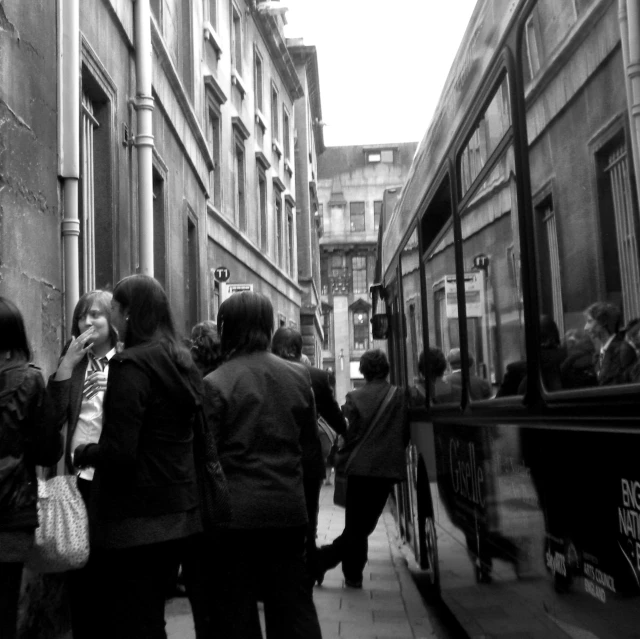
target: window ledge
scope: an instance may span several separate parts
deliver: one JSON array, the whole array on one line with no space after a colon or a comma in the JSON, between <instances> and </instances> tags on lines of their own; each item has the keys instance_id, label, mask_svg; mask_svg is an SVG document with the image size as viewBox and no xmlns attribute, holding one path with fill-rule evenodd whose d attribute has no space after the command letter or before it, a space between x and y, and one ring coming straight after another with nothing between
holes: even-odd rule
<instances>
[{"instance_id":1,"label":"window ledge","mask_svg":"<svg viewBox=\"0 0 640 639\"><path fill-rule=\"evenodd\" d=\"M232 84L237 88L241 95L242 100L246 96L247 92L244 82L238 71L234 69L232 72L231 79Z\"/></svg>"},{"instance_id":2,"label":"window ledge","mask_svg":"<svg viewBox=\"0 0 640 639\"><path fill-rule=\"evenodd\" d=\"M279 159L283 156L283 151L279 141L275 138L272 142L272 149L277 155Z\"/></svg>"},{"instance_id":3,"label":"window ledge","mask_svg":"<svg viewBox=\"0 0 640 639\"><path fill-rule=\"evenodd\" d=\"M267 127L266 120L260 109L256 108L255 113L255 119L257 124L261 127L263 134L266 132Z\"/></svg>"},{"instance_id":4,"label":"window ledge","mask_svg":"<svg viewBox=\"0 0 640 639\"><path fill-rule=\"evenodd\" d=\"M293 175L293 168L292 168L289 160L285 158L284 167L286 171L289 175L289 177L292 177Z\"/></svg>"},{"instance_id":5,"label":"window ledge","mask_svg":"<svg viewBox=\"0 0 640 639\"><path fill-rule=\"evenodd\" d=\"M203 29L205 41L211 45L215 51L218 59L222 56L222 48L220 40L212 24L208 21L204 23Z\"/></svg>"}]
</instances>

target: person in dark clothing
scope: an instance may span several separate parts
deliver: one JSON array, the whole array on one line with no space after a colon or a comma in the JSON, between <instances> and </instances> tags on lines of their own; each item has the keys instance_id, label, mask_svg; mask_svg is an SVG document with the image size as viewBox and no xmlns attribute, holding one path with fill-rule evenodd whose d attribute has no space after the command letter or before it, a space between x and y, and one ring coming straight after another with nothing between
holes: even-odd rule
<instances>
[{"instance_id":1,"label":"person in dark clothing","mask_svg":"<svg viewBox=\"0 0 640 639\"><path fill-rule=\"evenodd\" d=\"M317 548L316 542L319 502L321 487L325 477L325 459L321 451L316 450L309 453L314 459L320 459L321 463L309 467L304 476L304 489L307 508L307 514L309 519L306 544L306 560L308 575L312 586L315 581ZM317 415L321 416L338 435L346 435L346 423L339 406L333 395L328 376L325 371L307 365L305 369L309 374L313 391ZM300 362L302 353L302 337L299 331L289 327L280 327L274 334L271 346L272 353L289 361ZM320 446L320 440L311 440L314 445Z\"/></svg>"},{"instance_id":2,"label":"person in dark clothing","mask_svg":"<svg viewBox=\"0 0 640 639\"><path fill-rule=\"evenodd\" d=\"M17 631L17 615L23 567L34 543L34 532L38 525L36 464L47 466L55 464L62 456L62 439L59 429L43 419L45 391L44 381L38 368L29 364L31 354L21 313L13 303L0 296L0 638L15 639Z\"/></svg>"},{"instance_id":3,"label":"person in dark clothing","mask_svg":"<svg viewBox=\"0 0 640 639\"><path fill-rule=\"evenodd\" d=\"M606 302L596 302L588 307L585 311L586 320L584 330L591 338L596 349L595 370L599 386L624 383L624 368L620 360L620 351L623 341L623 337L620 332L621 316L620 309L613 304Z\"/></svg>"},{"instance_id":4,"label":"person in dark clothing","mask_svg":"<svg viewBox=\"0 0 640 639\"><path fill-rule=\"evenodd\" d=\"M624 331L625 350L622 358L624 367L624 379L625 383L636 383L640 382L640 319L634 319L628 323Z\"/></svg>"},{"instance_id":5,"label":"person in dark clothing","mask_svg":"<svg viewBox=\"0 0 640 639\"><path fill-rule=\"evenodd\" d=\"M375 429L368 435L355 455L350 458L348 472L344 531L331 544L321 547L318 552L318 570L316 576L318 584L322 583L325 572L341 563L346 587L362 588L364 568L367 562L368 538L373 531L384 508L392 486L406 478L405 450L409 440L409 422L404 392L397 387ZM366 380L364 386L347 394L343 410L349 424L345 439L345 447L350 447L365 435L391 387L386 378L389 372L389 364L385 353L377 348L364 353L360 361L360 371Z\"/></svg>"},{"instance_id":6,"label":"person in dark clothing","mask_svg":"<svg viewBox=\"0 0 640 639\"><path fill-rule=\"evenodd\" d=\"M215 370L222 362L220 339L217 332L217 325L211 320L207 320L197 324L193 327L191 332L190 349L193 359L204 377Z\"/></svg>"},{"instance_id":7,"label":"person in dark clothing","mask_svg":"<svg viewBox=\"0 0 640 639\"><path fill-rule=\"evenodd\" d=\"M595 347L591 338L580 331L575 329L571 329L565 334L564 345L567 355L566 359L561 363L560 370L562 389L576 389L599 385L594 364L595 356Z\"/></svg>"},{"instance_id":8,"label":"person in dark clothing","mask_svg":"<svg viewBox=\"0 0 640 639\"><path fill-rule=\"evenodd\" d=\"M202 398L202 379L188 352L177 339L167 296L158 281L144 275L134 275L123 279L114 288L111 318L125 349L111 359L105 397L103 428L99 443L82 444L73 451L76 468L96 468L91 494L90 527L92 547L100 549L104 559L100 564L102 588L99 594L100 614L95 623L95 637L148 639L165 638L164 606L166 585L175 566L195 543L202 528L193 451L193 422Z\"/></svg>"},{"instance_id":9,"label":"person in dark clothing","mask_svg":"<svg viewBox=\"0 0 640 639\"><path fill-rule=\"evenodd\" d=\"M205 390L210 407L210 425L217 439L219 458L227 479L232 505L232 518L228 529L220 531L215 562L212 566L219 589L216 593L222 611L216 620L215 636L227 639L257 639L262 637L258 611L258 598L263 599L267 638L272 639L320 639L321 632L310 588L306 580L304 557L308 521L303 475L310 476L322 463L319 451L315 404L307 370L302 365L286 361L268 351L273 331L273 308L267 297L256 292L235 293L222 303L218 315L218 326L225 363L205 378Z\"/></svg>"},{"instance_id":10,"label":"person in dark clothing","mask_svg":"<svg viewBox=\"0 0 640 639\"><path fill-rule=\"evenodd\" d=\"M452 387L452 391L456 402L460 400L462 393L462 358L460 348L454 348L450 350L447 358L451 372L442 378ZM492 394L492 389L490 383L474 374L469 370L469 395L472 400L476 400L489 399ZM473 367L474 363L473 357L469 354L468 359L469 368Z\"/></svg>"},{"instance_id":11,"label":"person in dark clothing","mask_svg":"<svg viewBox=\"0 0 640 639\"><path fill-rule=\"evenodd\" d=\"M45 418L54 427L60 429L66 426L65 467L66 473L76 475L78 488L88 509L94 468L77 469L74 465L71 452L82 443L98 443L101 434L103 417L103 403L110 360L116 354L117 334L110 320L112 293L96 289L84 294L77 303L72 318L71 339L64 347L56 371L49 379L47 387L47 407ZM95 631L96 607L99 603L95 593L100 586L98 582L98 572L99 552L92 552L88 562L82 569L70 571L67 576L72 626L74 639L93 638Z\"/></svg>"}]
</instances>

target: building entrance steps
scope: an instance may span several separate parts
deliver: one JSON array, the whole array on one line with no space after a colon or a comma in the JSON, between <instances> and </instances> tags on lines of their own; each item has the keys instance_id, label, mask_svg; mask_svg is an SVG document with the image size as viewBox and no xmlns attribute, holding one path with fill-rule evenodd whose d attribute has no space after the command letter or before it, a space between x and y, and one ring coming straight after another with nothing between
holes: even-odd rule
<instances>
[{"instance_id":1,"label":"building entrance steps","mask_svg":"<svg viewBox=\"0 0 640 639\"><path fill-rule=\"evenodd\" d=\"M322 586L314 588L313 596L321 626L323 639L435 639L436 634L431 622L429 613L413 581L405 558L400 549L394 519L386 508L374 532L369 539L369 560L364 570L362 590L344 587L344 578L340 566L327 572ZM342 532L344 524L344 509L333 505L333 486L323 486L321 491L317 546L329 543ZM193 639L194 635L189 605L187 599L174 599L166 603L167 633L169 639Z\"/></svg>"}]
</instances>

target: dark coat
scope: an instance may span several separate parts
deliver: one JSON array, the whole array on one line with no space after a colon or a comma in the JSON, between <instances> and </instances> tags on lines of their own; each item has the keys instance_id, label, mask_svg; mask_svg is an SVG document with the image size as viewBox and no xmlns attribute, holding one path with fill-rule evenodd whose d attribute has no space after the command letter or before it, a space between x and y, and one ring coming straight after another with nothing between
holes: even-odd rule
<instances>
[{"instance_id":1,"label":"dark coat","mask_svg":"<svg viewBox=\"0 0 640 639\"><path fill-rule=\"evenodd\" d=\"M62 439L58 429L43 420L45 386L40 370L25 363L15 363L0 370L0 532L34 529L38 526L36 465L50 466L58 461L62 453Z\"/></svg>"},{"instance_id":2,"label":"dark coat","mask_svg":"<svg viewBox=\"0 0 640 639\"><path fill-rule=\"evenodd\" d=\"M85 356L74 368L70 379L59 381L54 379L55 373L50 376L47 386L46 395L47 409L44 417L50 425L60 429L66 424L65 461L67 472L71 473L74 469L71 456L71 445L81 410L83 389L89 357ZM62 353L64 357L68 343Z\"/></svg>"},{"instance_id":3,"label":"dark coat","mask_svg":"<svg viewBox=\"0 0 640 639\"><path fill-rule=\"evenodd\" d=\"M193 425L195 413L202 400L202 381L199 371L192 362L186 370L178 367L165 345L156 342L129 348L110 359L107 390L105 394L103 428L99 444L88 445L75 453L78 466L95 466L96 472L93 483L91 513L92 525L104 527L109 522L141 517L151 517L188 512L197 507L199 503L193 452ZM102 542L108 546L110 542L107 534Z\"/></svg>"},{"instance_id":4,"label":"dark coat","mask_svg":"<svg viewBox=\"0 0 640 639\"><path fill-rule=\"evenodd\" d=\"M409 424L405 393L397 387L394 395L382 414L380 421L356 453L349 458L347 475L384 478L400 481L406 479L406 465L405 450L409 440ZM365 434L390 388L390 384L385 380L378 379L366 383L363 387L348 393L342 410L349 423L344 447L350 446Z\"/></svg>"},{"instance_id":5,"label":"dark coat","mask_svg":"<svg viewBox=\"0 0 640 639\"><path fill-rule=\"evenodd\" d=\"M322 417L337 434L345 436L346 430L346 422L338 404L335 398L329 381L329 377L326 371L313 367L308 367L315 399L317 414Z\"/></svg>"},{"instance_id":6,"label":"dark coat","mask_svg":"<svg viewBox=\"0 0 640 639\"><path fill-rule=\"evenodd\" d=\"M210 421L217 440L219 457L227 479L233 509L231 527L247 529L303 526L308 522L303 487L303 464L306 472L312 472L318 462L313 455L303 456L303 451L320 451L317 429L315 404L305 365L284 360L265 351L236 355L205 378L206 401L212 405Z\"/></svg>"},{"instance_id":7,"label":"dark coat","mask_svg":"<svg viewBox=\"0 0 640 639\"><path fill-rule=\"evenodd\" d=\"M620 355L622 346L624 339L622 335L618 333L605 351L601 360L598 358L596 362L596 371L599 385L603 386L624 383L625 381L625 368L622 363Z\"/></svg>"},{"instance_id":8,"label":"dark coat","mask_svg":"<svg viewBox=\"0 0 640 639\"><path fill-rule=\"evenodd\" d=\"M485 380L471 373L469 374L469 394L471 399L477 401L477 400L488 399L492 396L492 389L490 384ZM462 392L462 371L458 371L445 375L443 379L451 385L453 394L457 402L461 398Z\"/></svg>"}]
</instances>

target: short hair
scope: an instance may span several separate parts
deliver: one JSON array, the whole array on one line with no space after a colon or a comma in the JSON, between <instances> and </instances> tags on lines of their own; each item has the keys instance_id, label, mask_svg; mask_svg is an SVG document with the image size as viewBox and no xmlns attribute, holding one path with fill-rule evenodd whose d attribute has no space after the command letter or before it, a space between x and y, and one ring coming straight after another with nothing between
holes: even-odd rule
<instances>
[{"instance_id":1,"label":"short hair","mask_svg":"<svg viewBox=\"0 0 640 639\"><path fill-rule=\"evenodd\" d=\"M540 318L540 340L541 346L547 348L560 346L560 336L558 327L553 318L550 315L544 314Z\"/></svg>"},{"instance_id":2,"label":"short hair","mask_svg":"<svg viewBox=\"0 0 640 639\"><path fill-rule=\"evenodd\" d=\"M86 293L80 297L74 309L72 320L71 333L73 337L78 337L80 334L79 324L82 318L90 311L94 304L96 304L107 320L109 327L109 334L111 346L115 347L118 340L118 336L116 330L111 322L111 307L112 293L105 290L94 290Z\"/></svg>"},{"instance_id":3,"label":"short hair","mask_svg":"<svg viewBox=\"0 0 640 639\"><path fill-rule=\"evenodd\" d=\"M452 348L449 352L447 359L451 368L458 368L462 366L462 353L460 348ZM468 365L469 367L473 366L475 360L471 354L468 354Z\"/></svg>"},{"instance_id":4,"label":"short hair","mask_svg":"<svg viewBox=\"0 0 640 639\"><path fill-rule=\"evenodd\" d=\"M385 379L389 373L389 363L386 355L381 349L372 349L365 352L360 359L359 369L366 381L371 381L375 379Z\"/></svg>"},{"instance_id":5,"label":"short hair","mask_svg":"<svg viewBox=\"0 0 640 639\"><path fill-rule=\"evenodd\" d=\"M190 349L193 359L202 371L211 372L221 363L222 357L220 340L215 322L211 320L206 320L197 324L193 327L191 332Z\"/></svg>"},{"instance_id":6,"label":"short hair","mask_svg":"<svg viewBox=\"0 0 640 639\"><path fill-rule=\"evenodd\" d=\"M274 334L271 343L271 352L284 359L295 361L300 361L302 353L302 337L300 332L293 328L289 327L279 327Z\"/></svg>"},{"instance_id":7,"label":"short hair","mask_svg":"<svg viewBox=\"0 0 640 639\"><path fill-rule=\"evenodd\" d=\"M429 347L430 369L431 377L436 379L442 376L446 370L447 366L447 361L441 349L434 347ZM420 355L424 358L424 355Z\"/></svg>"},{"instance_id":8,"label":"short hair","mask_svg":"<svg viewBox=\"0 0 640 639\"><path fill-rule=\"evenodd\" d=\"M269 299L263 294L245 291L233 294L222 303L219 309L217 320L218 332L220 336L223 356L228 357L241 353L248 353L267 350L270 344L274 326L273 307Z\"/></svg>"},{"instance_id":9,"label":"short hair","mask_svg":"<svg viewBox=\"0 0 640 639\"><path fill-rule=\"evenodd\" d=\"M166 346L172 359L182 368L187 368L193 363L189 352L179 340L177 336L168 298L161 284L155 278L141 274L136 274L124 278L117 283L114 289L113 299L119 303L127 315L127 329L124 341L125 348L151 342L161 342Z\"/></svg>"},{"instance_id":10,"label":"short hair","mask_svg":"<svg viewBox=\"0 0 640 639\"><path fill-rule=\"evenodd\" d=\"M585 311L585 315L590 316L611 334L619 333L621 320L621 311L617 306L608 302L595 302L588 307Z\"/></svg>"},{"instance_id":11,"label":"short hair","mask_svg":"<svg viewBox=\"0 0 640 639\"><path fill-rule=\"evenodd\" d=\"M27 361L31 361L31 350L29 346L23 317L20 311L15 304L6 298L0 296L0 351L8 351L22 354Z\"/></svg>"}]
</instances>

